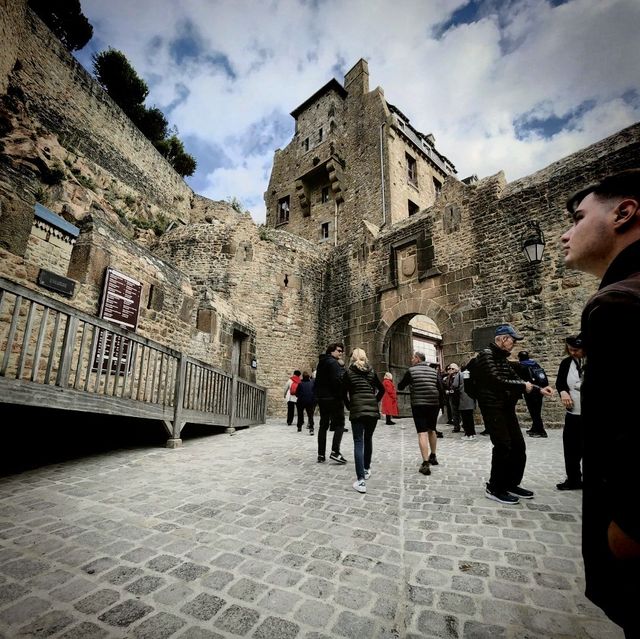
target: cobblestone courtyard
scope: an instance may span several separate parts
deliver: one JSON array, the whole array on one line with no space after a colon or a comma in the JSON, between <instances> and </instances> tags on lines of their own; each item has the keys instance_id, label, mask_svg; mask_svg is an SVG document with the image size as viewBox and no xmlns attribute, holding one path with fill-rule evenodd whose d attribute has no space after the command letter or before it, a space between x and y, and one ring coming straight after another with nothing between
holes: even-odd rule
<instances>
[{"instance_id":1,"label":"cobblestone courtyard","mask_svg":"<svg viewBox=\"0 0 640 639\"><path fill-rule=\"evenodd\" d=\"M262 427L186 441L183 449L140 448L90 456L13 475L0 480L0 637L108 638L112 637L204 639L244 636L266 639L342 637L382 639L404 637L520 639L552 638L621 639L623 633L584 598L580 540L580 492L558 492L554 485L564 477L560 431L550 431L549 439L527 439L529 461L523 485L536 491L536 499L511 508L484 498L491 446L486 437L468 443L448 430L438 449L439 464L427 478L417 472L419 457L415 432L411 420L399 420L396 426L379 425L374 438L374 459L366 496L355 492L351 433L345 433L342 452L350 462L345 466L316 463L316 440L275 418Z\"/></svg>"}]
</instances>

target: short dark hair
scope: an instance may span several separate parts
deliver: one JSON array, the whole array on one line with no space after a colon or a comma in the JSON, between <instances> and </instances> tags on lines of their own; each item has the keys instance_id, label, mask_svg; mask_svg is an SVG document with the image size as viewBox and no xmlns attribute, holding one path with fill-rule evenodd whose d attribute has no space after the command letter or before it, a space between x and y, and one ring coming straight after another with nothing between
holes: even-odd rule
<instances>
[{"instance_id":1,"label":"short dark hair","mask_svg":"<svg viewBox=\"0 0 640 639\"><path fill-rule=\"evenodd\" d=\"M302 375L301 374L301 371L296 369L295 371L294 369L293 375L298 376Z\"/></svg>"},{"instance_id":2,"label":"short dark hair","mask_svg":"<svg viewBox=\"0 0 640 639\"><path fill-rule=\"evenodd\" d=\"M529 355L528 351L523 351L525 350L518 352L518 359L521 361L529 359Z\"/></svg>"},{"instance_id":3,"label":"short dark hair","mask_svg":"<svg viewBox=\"0 0 640 639\"><path fill-rule=\"evenodd\" d=\"M341 348L344 352L344 344L342 343L333 343L328 345L326 349L325 354L330 354L334 352L337 348Z\"/></svg>"},{"instance_id":4,"label":"short dark hair","mask_svg":"<svg viewBox=\"0 0 640 639\"><path fill-rule=\"evenodd\" d=\"M606 177L599 182L593 184L579 191L570 197L567 202L566 207L569 213L573 214L582 200L592 193L600 199L606 199L614 197L630 197L636 200L640 203L640 169L630 169Z\"/></svg>"}]
</instances>

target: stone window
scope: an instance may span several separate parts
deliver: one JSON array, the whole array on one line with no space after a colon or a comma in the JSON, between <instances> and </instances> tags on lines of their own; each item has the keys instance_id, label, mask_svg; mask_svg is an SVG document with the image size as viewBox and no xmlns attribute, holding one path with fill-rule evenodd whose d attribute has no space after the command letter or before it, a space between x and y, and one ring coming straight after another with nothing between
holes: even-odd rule
<instances>
[{"instance_id":1,"label":"stone window","mask_svg":"<svg viewBox=\"0 0 640 639\"><path fill-rule=\"evenodd\" d=\"M326 222L321 224L321 240L325 240L329 239L330 235L330 222Z\"/></svg>"},{"instance_id":2,"label":"stone window","mask_svg":"<svg viewBox=\"0 0 640 639\"><path fill-rule=\"evenodd\" d=\"M440 195L442 188L442 182L437 179L438 178L433 177L433 181L435 193L436 197Z\"/></svg>"},{"instance_id":3,"label":"stone window","mask_svg":"<svg viewBox=\"0 0 640 639\"><path fill-rule=\"evenodd\" d=\"M405 154L407 166L407 178L410 183L417 186L417 164L415 158L408 154Z\"/></svg>"},{"instance_id":4,"label":"stone window","mask_svg":"<svg viewBox=\"0 0 640 639\"><path fill-rule=\"evenodd\" d=\"M321 197L321 203L325 203L329 202L329 198L330 192L329 186L324 186L323 188L322 186Z\"/></svg>"},{"instance_id":5,"label":"stone window","mask_svg":"<svg viewBox=\"0 0 640 639\"><path fill-rule=\"evenodd\" d=\"M323 138L323 129L321 126L318 131L318 143L322 142Z\"/></svg>"},{"instance_id":6,"label":"stone window","mask_svg":"<svg viewBox=\"0 0 640 639\"><path fill-rule=\"evenodd\" d=\"M286 196L278 200L278 224L286 223L289 221L290 201L290 197Z\"/></svg>"},{"instance_id":7,"label":"stone window","mask_svg":"<svg viewBox=\"0 0 640 639\"><path fill-rule=\"evenodd\" d=\"M303 144L303 149L306 153L309 149L309 139L308 137L304 139Z\"/></svg>"},{"instance_id":8,"label":"stone window","mask_svg":"<svg viewBox=\"0 0 640 639\"><path fill-rule=\"evenodd\" d=\"M419 212L420 208L417 204L410 200L408 200L408 215L411 216L416 214Z\"/></svg>"}]
</instances>

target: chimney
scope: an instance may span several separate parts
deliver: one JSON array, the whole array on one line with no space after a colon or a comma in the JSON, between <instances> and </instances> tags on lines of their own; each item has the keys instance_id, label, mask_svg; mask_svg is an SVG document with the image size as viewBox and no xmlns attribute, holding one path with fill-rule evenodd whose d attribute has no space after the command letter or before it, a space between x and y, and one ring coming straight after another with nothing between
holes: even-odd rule
<instances>
[{"instance_id":1,"label":"chimney","mask_svg":"<svg viewBox=\"0 0 640 639\"><path fill-rule=\"evenodd\" d=\"M369 92L369 79L368 64L366 60L361 59L345 74L344 81L344 88L349 92L353 94L365 94Z\"/></svg>"}]
</instances>

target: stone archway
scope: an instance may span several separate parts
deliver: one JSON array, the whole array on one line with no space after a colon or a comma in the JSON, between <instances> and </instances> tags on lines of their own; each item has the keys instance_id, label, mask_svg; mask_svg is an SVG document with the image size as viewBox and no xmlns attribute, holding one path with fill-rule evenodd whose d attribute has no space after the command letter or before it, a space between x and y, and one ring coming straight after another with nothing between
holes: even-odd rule
<instances>
[{"instance_id":1,"label":"stone archway","mask_svg":"<svg viewBox=\"0 0 640 639\"><path fill-rule=\"evenodd\" d=\"M389 363L387 358L388 346L388 339L390 335L390 329L402 318L408 316L424 315L432 319L438 327L443 336L453 328L453 322L448 312L441 306L432 300L426 299L406 299L400 301L389 308L383 313L374 334L374 346L375 360L379 370L385 370Z\"/></svg>"},{"instance_id":2,"label":"stone archway","mask_svg":"<svg viewBox=\"0 0 640 639\"><path fill-rule=\"evenodd\" d=\"M436 328L438 347L437 357L427 358L431 361L441 363L441 352L443 337L452 327L452 321L450 315L439 305L431 300L422 300L417 299L401 301L389 308L383 315L376 330L374 340L374 350L379 371L390 371L394 376L394 380L396 384L408 367L411 355L415 350L419 350L415 345L414 340L415 334L410 322L418 316L423 316L433 322ZM398 392L398 401L401 416L409 416L411 412L408 392Z\"/></svg>"}]
</instances>

